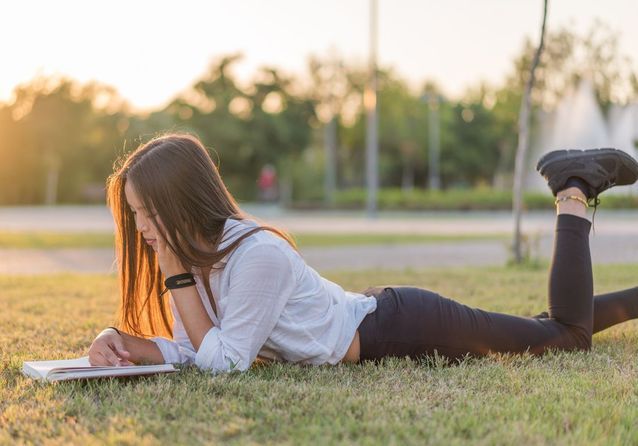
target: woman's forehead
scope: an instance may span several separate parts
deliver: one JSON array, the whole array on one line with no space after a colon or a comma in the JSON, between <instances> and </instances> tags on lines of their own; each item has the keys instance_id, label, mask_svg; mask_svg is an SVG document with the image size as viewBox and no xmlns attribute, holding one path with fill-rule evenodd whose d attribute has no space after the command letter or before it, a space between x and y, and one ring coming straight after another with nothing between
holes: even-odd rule
<instances>
[{"instance_id":1,"label":"woman's forehead","mask_svg":"<svg viewBox=\"0 0 638 446\"><path fill-rule=\"evenodd\" d=\"M134 185L128 180L125 184L124 190L127 202L130 207L134 209L148 209L141 195L139 195ZM148 202L149 210L154 208L153 202Z\"/></svg>"},{"instance_id":2,"label":"woman's forehead","mask_svg":"<svg viewBox=\"0 0 638 446\"><path fill-rule=\"evenodd\" d=\"M143 207L143 204L136 191L135 188L130 181L127 181L124 188L126 199L129 205L133 207Z\"/></svg>"}]
</instances>

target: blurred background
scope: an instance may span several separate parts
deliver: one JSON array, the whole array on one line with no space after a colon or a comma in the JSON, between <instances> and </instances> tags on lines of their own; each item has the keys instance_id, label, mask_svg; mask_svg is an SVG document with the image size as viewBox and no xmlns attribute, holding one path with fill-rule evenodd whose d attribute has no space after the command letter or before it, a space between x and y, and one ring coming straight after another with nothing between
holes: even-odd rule
<instances>
[{"instance_id":1,"label":"blurred background","mask_svg":"<svg viewBox=\"0 0 638 446\"><path fill-rule=\"evenodd\" d=\"M157 134L178 131L196 134L210 150L229 188L247 212L293 233L308 263L320 269L356 269L501 264L511 261L541 264L552 252L553 202L546 186L534 169L537 158L551 149L614 146L636 156L638 133L638 3L633 0L549 0L545 32L541 33L544 9L542 0L363 0L310 2L289 0L195 1L123 1L97 2L24 0L2 4L0 91L0 273L23 273L64 271L103 272L113 270L113 222L105 205L105 182L117 160ZM634 187L616 188L604 196L604 210L614 214L598 218L592 244L595 263L638 262L638 190ZM545 38L530 98L528 138L519 138L521 106L541 34ZM517 153L526 153L524 166L514 175ZM529 150L518 150L522 140Z\"/></svg>"},{"instance_id":2,"label":"blurred background","mask_svg":"<svg viewBox=\"0 0 638 446\"><path fill-rule=\"evenodd\" d=\"M365 202L366 121L363 94L370 72L370 45L376 39L377 78L379 206L383 209L510 208L518 115L525 82L540 32L542 1L526 0L379 1L375 27L371 30L371 2L367 0L307 2L289 0L225 2L149 2L48 2L28 0L1 5L2 67L0 77L0 205L104 203L104 184L116 159L161 132L180 131L195 133L212 149L231 192L242 201L278 202L289 208L361 208ZM635 155L638 138L638 6L633 0L587 1L550 1L545 45L534 86L530 160L547 150L566 147L616 146ZM534 200L534 190L546 198L545 187L530 171L527 182L528 206L547 206L547 199ZM634 199L622 197L618 206L634 206Z\"/></svg>"}]
</instances>

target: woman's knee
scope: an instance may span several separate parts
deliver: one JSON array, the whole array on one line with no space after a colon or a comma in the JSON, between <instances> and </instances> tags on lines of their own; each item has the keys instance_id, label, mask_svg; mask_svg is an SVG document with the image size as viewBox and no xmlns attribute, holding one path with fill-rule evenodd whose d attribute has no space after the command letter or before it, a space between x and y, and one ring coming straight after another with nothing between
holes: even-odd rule
<instances>
[{"instance_id":1,"label":"woman's knee","mask_svg":"<svg viewBox=\"0 0 638 446\"><path fill-rule=\"evenodd\" d=\"M573 350L584 351L590 351L592 347L592 331L583 327L570 327L569 330L571 335L571 339L573 346Z\"/></svg>"}]
</instances>

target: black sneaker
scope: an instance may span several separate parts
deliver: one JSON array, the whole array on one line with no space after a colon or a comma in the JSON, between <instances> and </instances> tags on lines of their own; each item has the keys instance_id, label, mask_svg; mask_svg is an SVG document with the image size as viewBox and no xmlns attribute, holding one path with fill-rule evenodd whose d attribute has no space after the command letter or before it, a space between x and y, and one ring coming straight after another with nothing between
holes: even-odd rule
<instances>
[{"instance_id":1,"label":"black sneaker","mask_svg":"<svg viewBox=\"0 0 638 446\"><path fill-rule=\"evenodd\" d=\"M538 162L536 169L546 180L555 197L560 190L564 189L567 181L570 177L576 177L584 181L589 186L588 200L595 200L600 193L616 185L630 185L638 180L638 162L625 152L611 148L603 148L599 149L579 150L559 150L550 152L543 156Z\"/></svg>"}]
</instances>

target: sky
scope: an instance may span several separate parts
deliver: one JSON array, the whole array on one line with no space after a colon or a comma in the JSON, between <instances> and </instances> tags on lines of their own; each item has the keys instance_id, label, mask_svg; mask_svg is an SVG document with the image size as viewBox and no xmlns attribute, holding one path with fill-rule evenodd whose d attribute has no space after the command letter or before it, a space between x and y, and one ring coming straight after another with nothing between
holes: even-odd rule
<instances>
[{"instance_id":1,"label":"sky","mask_svg":"<svg viewBox=\"0 0 638 446\"><path fill-rule=\"evenodd\" d=\"M82 82L96 80L113 86L136 108L142 110L160 107L203 75L213 59L238 51L245 55L235 71L247 83L261 65L275 66L292 75L304 76L309 54L324 56L332 51L340 54L346 61L365 64L369 53L369 0L250 0L168 1L160 0L58 1L22 0L0 3L0 101L11 101L14 87L39 75L66 75ZM538 41L542 4L540 0L378 0L378 59L381 66L392 67L415 87L427 79L434 80L451 96L460 96L469 87L484 81L498 84L511 69L513 57L519 54L526 36ZM638 64L638 0L550 0L548 30L568 25L578 32L586 31L598 17L620 34L621 50Z\"/></svg>"}]
</instances>

